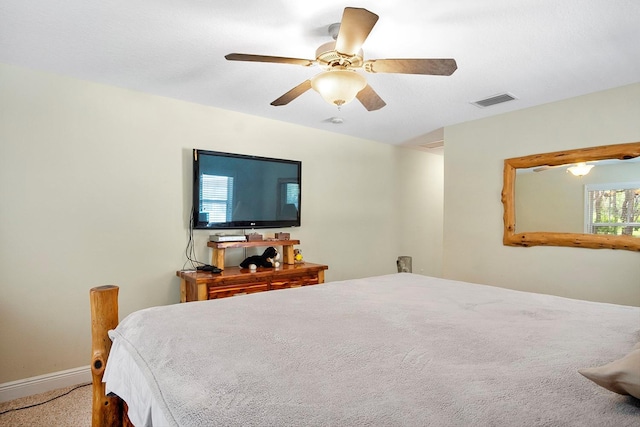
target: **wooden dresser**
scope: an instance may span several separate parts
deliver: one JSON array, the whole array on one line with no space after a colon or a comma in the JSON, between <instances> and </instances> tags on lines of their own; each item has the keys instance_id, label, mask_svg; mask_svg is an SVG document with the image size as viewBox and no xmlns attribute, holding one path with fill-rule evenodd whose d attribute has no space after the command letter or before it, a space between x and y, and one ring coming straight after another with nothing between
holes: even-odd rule
<instances>
[{"instance_id":1,"label":"wooden dresser","mask_svg":"<svg viewBox=\"0 0 640 427\"><path fill-rule=\"evenodd\" d=\"M311 285L324 283L324 272L329 266L304 262L299 264L284 264L277 268L258 268L256 272L238 267L226 267L223 272L216 274L206 272L180 271L176 273L181 280L181 302L187 302L221 298L258 292Z\"/></svg>"}]
</instances>

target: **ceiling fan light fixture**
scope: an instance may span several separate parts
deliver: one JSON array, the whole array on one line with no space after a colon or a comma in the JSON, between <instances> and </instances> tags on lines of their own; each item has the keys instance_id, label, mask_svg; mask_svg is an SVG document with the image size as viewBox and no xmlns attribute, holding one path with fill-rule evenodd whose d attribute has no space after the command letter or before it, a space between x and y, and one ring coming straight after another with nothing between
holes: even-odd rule
<instances>
[{"instance_id":1,"label":"ceiling fan light fixture","mask_svg":"<svg viewBox=\"0 0 640 427\"><path fill-rule=\"evenodd\" d=\"M394 59L372 59L365 61L362 47L379 18L376 14L363 8L345 7L340 23L331 24L328 29L333 40L318 47L315 60L277 56L234 53L225 55L226 60L300 65L305 67L316 65L325 71L299 84L272 102L272 106L285 106L313 87L328 103L339 107L348 103L357 98L367 111L376 111L387 105L384 101L367 82L365 78L354 70L361 69L365 72L374 73L433 75L449 76L458 68L454 58L416 58Z\"/></svg>"},{"instance_id":2,"label":"ceiling fan light fixture","mask_svg":"<svg viewBox=\"0 0 640 427\"><path fill-rule=\"evenodd\" d=\"M595 165L588 165L584 162L580 162L573 166L567 168L567 171L571 172L574 176L583 176L588 174L593 167Z\"/></svg>"},{"instance_id":3,"label":"ceiling fan light fixture","mask_svg":"<svg viewBox=\"0 0 640 427\"><path fill-rule=\"evenodd\" d=\"M320 94L326 102L333 105L342 106L352 101L356 96L367 84L366 79L362 76L354 71L342 70L331 70L318 74L311 79L311 87Z\"/></svg>"}]
</instances>

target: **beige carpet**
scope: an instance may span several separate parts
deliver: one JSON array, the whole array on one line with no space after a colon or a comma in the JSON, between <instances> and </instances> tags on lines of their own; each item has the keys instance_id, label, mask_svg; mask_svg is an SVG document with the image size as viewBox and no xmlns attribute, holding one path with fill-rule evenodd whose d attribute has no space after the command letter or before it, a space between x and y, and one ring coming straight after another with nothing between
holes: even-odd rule
<instances>
[{"instance_id":1,"label":"beige carpet","mask_svg":"<svg viewBox=\"0 0 640 427\"><path fill-rule=\"evenodd\" d=\"M23 427L54 427L58 426L71 427L91 427L92 386L88 384L63 388L40 394L26 397L7 402L0 403L0 426ZM26 409L14 410L25 406L38 405Z\"/></svg>"}]
</instances>

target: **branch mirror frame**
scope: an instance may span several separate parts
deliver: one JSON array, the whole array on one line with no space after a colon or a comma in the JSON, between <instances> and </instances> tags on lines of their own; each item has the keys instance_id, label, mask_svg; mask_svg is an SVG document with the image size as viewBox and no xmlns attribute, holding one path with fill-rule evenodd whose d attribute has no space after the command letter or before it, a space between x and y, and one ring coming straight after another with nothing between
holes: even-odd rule
<instances>
[{"instance_id":1,"label":"branch mirror frame","mask_svg":"<svg viewBox=\"0 0 640 427\"><path fill-rule=\"evenodd\" d=\"M640 252L640 241L638 237L537 231L516 233L515 200L515 190L516 170L544 166L556 166L582 162L612 159L625 160L640 157L640 141L631 143L619 144L545 153L507 159L504 160L502 200L504 211L503 219L504 225L503 244L507 246L519 246L523 247L538 246L556 246L579 247L595 249L618 249L636 251Z\"/></svg>"}]
</instances>

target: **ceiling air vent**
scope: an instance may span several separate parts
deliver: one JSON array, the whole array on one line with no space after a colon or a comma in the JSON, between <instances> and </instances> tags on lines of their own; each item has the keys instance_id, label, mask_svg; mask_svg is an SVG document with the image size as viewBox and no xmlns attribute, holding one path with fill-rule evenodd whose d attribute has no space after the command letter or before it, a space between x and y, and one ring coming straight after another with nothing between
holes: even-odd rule
<instances>
[{"instance_id":1,"label":"ceiling air vent","mask_svg":"<svg viewBox=\"0 0 640 427\"><path fill-rule=\"evenodd\" d=\"M481 100L473 102L471 103L481 108L487 107L517 99L517 98L512 95L507 93L497 95Z\"/></svg>"},{"instance_id":2,"label":"ceiling air vent","mask_svg":"<svg viewBox=\"0 0 640 427\"><path fill-rule=\"evenodd\" d=\"M420 147L431 150L435 149L439 149L444 147L444 141L434 141L436 142L424 143L426 144L421 144Z\"/></svg>"},{"instance_id":3,"label":"ceiling air vent","mask_svg":"<svg viewBox=\"0 0 640 427\"><path fill-rule=\"evenodd\" d=\"M444 142L445 141L441 140L439 141L435 141L418 145L414 147L422 151L426 151L431 153L434 154L443 155L444 153Z\"/></svg>"}]
</instances>

